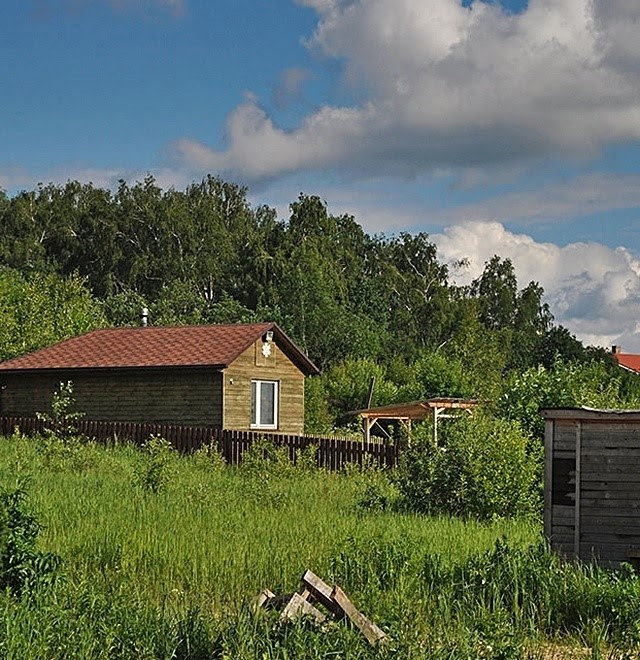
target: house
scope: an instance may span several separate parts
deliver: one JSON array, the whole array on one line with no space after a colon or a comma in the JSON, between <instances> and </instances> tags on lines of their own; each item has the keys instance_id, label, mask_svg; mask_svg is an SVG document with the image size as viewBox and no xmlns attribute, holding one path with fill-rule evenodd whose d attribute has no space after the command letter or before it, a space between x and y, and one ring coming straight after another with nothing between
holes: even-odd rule
<instances>
[{"instance_id":1,"label":"house","mask_svg":"<svg viewBox=\"0 0 640 660\"><path fill-rule=\"evenodd\" d=\"M622 368L633 373L640 374L640 355L627 353L622 353L620 346L614 345L611 351L613 356Z\"/></svg>"},{"instance_id":2,"label":"house","mask_svg":"<svg viewBox=\"0 0 640 660\"><path fill-rule=\"evenodd\" d=\"M139 422L202 426L242 430L254 429L295 434L302 433L304 418L304 376L318 373L318 369L275 323L244 324L173 327L147 327L100 329L56 344L29 354L0 363L0 415L15 417L33 417L37 412L50 410L52 394L60 382L73 381L77 409L91 420Z\"/></svg>"},{"instance_id":3,"label":"house","mask_svg":"<svg viewBox=\"0 0 640 660\"><path fill-rule=\"evenodd\" d=\"M584 408L562 408L558 409L545 409L540 412L545 420L545 487L544 520L545 532L553 549L565 555L587 561L595 560L605 566L616 567L622 562L636 563L640 557L640 410L599 410Z\"/></svg>"}]
</instances>

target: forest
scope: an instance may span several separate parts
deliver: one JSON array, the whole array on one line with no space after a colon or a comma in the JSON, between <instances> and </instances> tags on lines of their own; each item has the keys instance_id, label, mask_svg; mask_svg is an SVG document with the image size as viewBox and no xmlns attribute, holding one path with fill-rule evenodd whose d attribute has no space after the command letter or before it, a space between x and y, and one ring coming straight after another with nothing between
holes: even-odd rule
<instances>
[{"instance_id":1,"label":"forest","mask_svg":"<svg viewBox=\"0 0 640 660\"><path fill-rule=\"evenodd\" d=\"M490 403L499 416L519 419L528 431L541 431L536 409L541 405L573 405L630 406L640 400L637 379L619 369L606 350L583 346L567 329L555 323L538 282L519 283L511 260L495 255L485 266L481 275L468 286L455 286L450 280L466 263L442 263L428 234L368 235L352 215L331 216L324 201L316 196L303 194L290 204L290 218L282 219L267 205L250 205L245 188L210 176L181 190L162 190L151 176L133 186L122 181L115 192L74 181L45 185L10 196L0 190L0 359L6 359L99 326L138 325L142 306L150 309L150 324L165 325L263 321L276 321L322 370L322 376L307 383L307 431L321 434L350 423L345 413L364 406L374 377L373 405L438 396L474 397Z\"/></svg>"}]
</instances>

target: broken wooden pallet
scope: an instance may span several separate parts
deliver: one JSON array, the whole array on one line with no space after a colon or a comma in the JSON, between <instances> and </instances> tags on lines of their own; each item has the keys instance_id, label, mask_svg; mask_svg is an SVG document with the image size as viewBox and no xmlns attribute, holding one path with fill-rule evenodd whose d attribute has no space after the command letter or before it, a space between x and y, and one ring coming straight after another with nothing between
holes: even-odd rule
<instances>
[{"instance_id":1,"label":"broken wooden pallet","mask_svg":"<svg viewBox=\"0 0 640 660\"><path fill-rule=\"evenodd\" d=\"M328 622L328 617L313 604L318 603L328 610L329 614L340 620L347 619L359 630L371 645L385 645L388 641L387 635L377 626L358 610L342 589L338 585L331 587L311 571L307 569L301 579L302 586L299 592L282 596L278 596L266 588L259 594L255 601L255 608L279 609L283 607L280 617L281 621L294 620L303 616L307 616L320 626Z\"/></svg>"}]
</instances>

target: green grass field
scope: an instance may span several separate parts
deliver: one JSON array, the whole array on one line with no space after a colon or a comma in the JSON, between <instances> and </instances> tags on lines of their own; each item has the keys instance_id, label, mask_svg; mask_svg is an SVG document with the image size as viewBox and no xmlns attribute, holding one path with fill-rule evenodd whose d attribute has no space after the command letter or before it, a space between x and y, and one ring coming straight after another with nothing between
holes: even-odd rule
<instances>
[{"instance_id":1,"label":"green grass field","mask_svg":"<svg viewBox=\"0 0 640 660\"><path fill-rule=\"evenodd\" d=\"M10 658L469 658L554 657L548 653L591 647L594 653L614 652L633 657L640 633L640 585L637 579L563 565L544 549L539 521L498 521L487 523L418 516L378 506L393 499L393 488L384 474L369 470L334 474L290 466L282 460L263 461L256 453L243 468L226 468L215 458L202 454L191 457L149 455L130 447L66 446L11 437L0 443L0 484L7 490L26 482L29 508L43 525L37 547L62 557L58 580L14 596L7 590L1 598L0 656ZM372 649L358 632L341 623L322 631L305 622L279 627L275 612L251 613L251 599L266 587L279 594L298 590L301 574L308 568L330 583L340 584L357 606L391 636L387 649Z\"/></svg>"}]
</instances>

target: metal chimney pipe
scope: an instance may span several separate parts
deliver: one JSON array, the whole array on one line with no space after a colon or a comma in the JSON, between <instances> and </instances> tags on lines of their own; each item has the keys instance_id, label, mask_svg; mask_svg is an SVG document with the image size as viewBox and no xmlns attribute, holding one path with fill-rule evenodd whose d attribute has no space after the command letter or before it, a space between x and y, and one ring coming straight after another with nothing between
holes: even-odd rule
<instances>
[{"instance_id":1,"label":"metal chimney pipe","mask_svg":"<svg viewBox=\"0 0 640 660\"><path fill-rule=\"evenodd\" d=\"M141 311L141 326L143 327L147 327L148 323L148 308L144 307L143 307Z\"/></svg>"}]
</instances>

